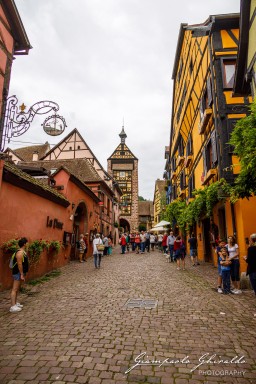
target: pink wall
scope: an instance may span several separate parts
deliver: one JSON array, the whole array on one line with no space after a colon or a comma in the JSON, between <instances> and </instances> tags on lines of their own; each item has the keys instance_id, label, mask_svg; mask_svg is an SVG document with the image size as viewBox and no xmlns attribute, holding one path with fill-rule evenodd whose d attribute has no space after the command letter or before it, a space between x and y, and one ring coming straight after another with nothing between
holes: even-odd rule
<instances>
[{"instance_id":1,"label":"pink wall","mask_svg":"<svg viewBox=\"0 0 256 384\"><path fill-rule=\"evenodd\" d=\"M2 180L0 191L0 210L1 214L0 227L0 245L9 240L14 238L27 237L29 241L40 240L38 239L49 240L56 240L63 241L63 231L72 232L72 223L67 217L67 210L69 209L34 194L12 185ZM30 279L44 274L52 269L66 264L69 260L70 246L66 246L52 261L44 252L41 257L40 261L35 267L31 268L29 275ZM5 289L11 286L12 281L11 272L8 265L10 255L3 254L2 248L0 251L0 290ZM56 218L63 223L63 230L55 228L47 227L47 219L48 215L52 219Z\"/></svg>"},{"instance_id":2,"label":"pink wall","mask_svg":"<svg viewBox=\"0 0 256 384\"><path fill-rule=\"evenodd\" d=\"M2 176L1 172L3 161L0 161L0 210L1 214L0 227L0 246L5 242L14 238L27 237L29 242L40 239L47 240L63 240L64 231L72 233L73 231L74 215L78 205L85 204L87 214L79 224L79 233L89 232L94 229L95 223L99 224L99 206L89 195L70 180L70 176L65 170L61 170L55 177L56 185L64 185L63 195L69 200L70 204L67 208L27 191L13 185L2 180ZM56 256L52 258L44 251L41 255L39 263L31 268L28 275L29 280L43 275L49 271L56 268L67 264L70 259L71 251L71 246L68 245ZM10 287L12 283L11 271L8 266L10 255L3 254L3 250L0 248L0 290L6 289ZM55 219L63 223L63 228L60 229L47 226L47 218L54 220ZM92 255L92 245L89 241L88 257ZM72 203L76 204L72 209Z\"/></svg>"}]
</instances>

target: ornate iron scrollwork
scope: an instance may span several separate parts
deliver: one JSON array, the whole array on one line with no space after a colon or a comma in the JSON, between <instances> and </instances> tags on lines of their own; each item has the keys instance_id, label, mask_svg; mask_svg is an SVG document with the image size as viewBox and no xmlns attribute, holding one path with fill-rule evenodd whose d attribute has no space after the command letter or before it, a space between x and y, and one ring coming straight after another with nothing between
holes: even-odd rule
<instances>
[{"instance_id":1,"label":"ornate iron scrollwork","mask_svg":"<svg viewBox=\"0 0 256 384\"><path fill-rule=\"evenodd\" d=\"M11 137L17 137L25 133L29 129L32 122L36 114L40 115L47 114L52 111L56 113L59 109L59 105L57 103L50 101L41 101L34 104L29 108L28 112L25 112L26 106L22 104L19 111L17 106L18 100L15 94L7 99L4 119L3 130L3 134L1 146L1 151L4 151L6 141L10 142ZM63 132L66 126L65 119L58 115L54 115L61 120L63 124L61 130L59 125L57 131L62 131L59 134ZM51 118L55 118L52 115Z\"/></svg>"}]
</instances>

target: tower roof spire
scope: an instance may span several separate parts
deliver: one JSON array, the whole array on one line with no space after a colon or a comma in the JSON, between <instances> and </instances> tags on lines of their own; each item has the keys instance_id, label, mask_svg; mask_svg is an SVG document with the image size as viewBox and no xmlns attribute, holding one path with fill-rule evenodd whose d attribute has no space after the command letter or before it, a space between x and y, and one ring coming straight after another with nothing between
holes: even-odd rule
<instances>
[{"instance_id":1,"label":"tower roof spire","mask_svg":"<svg viewBox=\"0 0 256 384\"><path fill-rule=\"evenodd\" d=\"M121 133L119 135L121 139L121 143L123 143L124 145L125 141L125 140L127 136L124 130L124 122L123 120L123 124Z\"/></svg>"}]
</instances>

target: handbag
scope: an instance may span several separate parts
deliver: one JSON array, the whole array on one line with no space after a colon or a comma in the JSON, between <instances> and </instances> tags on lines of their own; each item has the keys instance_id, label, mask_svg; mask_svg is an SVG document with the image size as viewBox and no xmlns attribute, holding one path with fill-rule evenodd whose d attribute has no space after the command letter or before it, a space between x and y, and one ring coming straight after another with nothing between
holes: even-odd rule
<instances>
[{"instance_id":1,"label":"handbag","mask_svg":"<svg viewBox=\"0 0 256 384\"><path fill-rule=\"evenodd\" d=\"M104 244L99 243L95 245L97 246L96 247L98 251L104 251L105 246L104 245Z\"/></svg>"}]
</instances>

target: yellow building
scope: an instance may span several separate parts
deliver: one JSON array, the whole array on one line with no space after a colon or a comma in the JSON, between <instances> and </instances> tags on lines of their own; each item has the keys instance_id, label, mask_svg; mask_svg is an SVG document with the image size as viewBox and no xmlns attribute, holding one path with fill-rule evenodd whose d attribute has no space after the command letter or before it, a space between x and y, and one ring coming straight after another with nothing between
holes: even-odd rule
<instances>
[{"instance_id":1,"label":"yellow building","mask_svg":"<svg viewBox=\"0 0 256 384\"><path fill-rule=\"evenodd\" d=\"M235 94L240 95L251 94L254 98L256 94L256 20L255 16L256 12L256 0L241 0L240 13L240 28L239 51L238 56L234 89Z\"/></svg>"},{"instance_id":2,"label":"yellow building","mask_svg":"<svg viewBox=\"0 0 256 384\"><path fill-rule=\"evenodd\" d=\"M189 203L194 197L192 192L196 189L201 189L223 178L228 182L232 184L239 170L238 159L233 156L232 147L228 144L230 135L237 120L245 116L248 112L249 98L233 96L233 88L239 40L239 15L235 14L210 16L205 23L197 25L182 24L180 28L174 65L173 74L174 85L170 142L170 169L165 171L170 174L171 188L171 201L182 199ZM251 233L256 231L255 217L256 213L256 199L240 200L234 204L230 204L229 200L222 199L214 208L211 217L202 217L191 229L197 234L199 259L212 262L215 258L214 245L217 237L226 238L228 234L235 236L240 249L241 267L245 271L245 262L241 259L246 252L246 239Z\"/></svg>"},{"instance_id":3,"label":"yellow building","mask_svg":"<svg viewBox=\"0 0 256 384\"><path fill-rule=\"evenodd\" d=\"M165 208L166 197L166 192L165 188L166 184L166 181L164 180L157 179L155 183L155 186L153 203L154 221L153 226L157 224L157 223L161 221L161 216L164 208Z\"/></svg>"}]
</instances>

